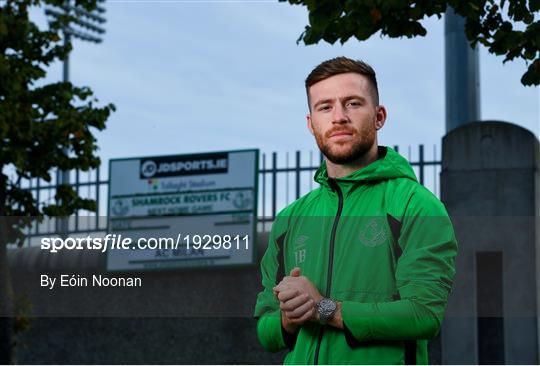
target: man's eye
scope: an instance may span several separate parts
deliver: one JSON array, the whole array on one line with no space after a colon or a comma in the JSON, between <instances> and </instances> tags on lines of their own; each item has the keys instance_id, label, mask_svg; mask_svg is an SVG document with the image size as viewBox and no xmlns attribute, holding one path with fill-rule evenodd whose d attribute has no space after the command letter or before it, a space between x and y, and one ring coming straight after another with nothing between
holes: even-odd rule
<instances>
[{"instance_id":1,"label":"man's eye","mask_svg":"<svg viewBox=\"0 0 540 366\"><path fill-rule=\"evenodd\" d=\"M361 103L357 101L351 101L347 103L350 106L356 107L361 105Z\"/></svg>"},{"instance_id":2,"label":"man's eye","mask_svg":"<svg viewBox=\"0 0 540 366\"><path fill-rule=\"evenodd\" d=\"M318 109L321 111L326 111L330 109L330 106L326 105L322 106Z\"/></svg>"}]
</instances>

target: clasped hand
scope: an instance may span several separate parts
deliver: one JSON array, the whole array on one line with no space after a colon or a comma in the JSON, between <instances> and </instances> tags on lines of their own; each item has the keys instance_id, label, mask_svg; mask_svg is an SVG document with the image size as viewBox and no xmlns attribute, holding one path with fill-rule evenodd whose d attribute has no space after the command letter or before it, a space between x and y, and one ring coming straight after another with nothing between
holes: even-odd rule
<instances>
[{"instance_id":1,"label":"clasped hand","mask_svg":"<svg viewBox=\"0 0 540 366\"><path fill-rule=\"evenodd\" d=\"M296 267L291 271L290 276L284 277L282 281L272 289L280 302L280 306L282 317L282 325L286 331L292 333L296 331L300 325L310 320L317 321L316 303L323 297L308 278L300 275L300 269Z\"/></svg>"}]
</instances>

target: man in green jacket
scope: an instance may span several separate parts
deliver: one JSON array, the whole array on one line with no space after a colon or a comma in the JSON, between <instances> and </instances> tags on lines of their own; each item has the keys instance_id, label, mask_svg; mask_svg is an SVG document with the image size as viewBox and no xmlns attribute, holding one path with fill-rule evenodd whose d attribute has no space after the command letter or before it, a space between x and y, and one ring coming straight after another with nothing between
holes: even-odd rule
<instances>
[{"instance_id":1,"label":"man in green jacket","mask_svg":"<svg viewBox=\"0 0 540 366\"><path fill-rule=\"evenodd\" d=\"M444 206L431 192L419 184L409 163L391 148L377 145L377 132L385 123L387 111L379 102L375 71L364 62L339 57L324 62L316 67L305 80L309 109L307 124L325 158L314 178L321 186L297 200L280 212L272 226L267 249L261 263L263 291L257 297L255 312L259 340L265 349L272 352L289 349L284 361L288 364L399 364L428 363L427 340L438 335L455 272L454 260L457 253L457 245L452 225Z\"/></svg>"}]
</instances>

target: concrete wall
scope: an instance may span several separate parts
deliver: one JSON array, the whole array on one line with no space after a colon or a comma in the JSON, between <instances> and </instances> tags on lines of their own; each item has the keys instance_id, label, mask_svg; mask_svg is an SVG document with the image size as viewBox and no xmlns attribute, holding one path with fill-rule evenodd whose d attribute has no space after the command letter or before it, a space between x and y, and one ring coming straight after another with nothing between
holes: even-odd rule
<instances>
[{"instance_id":1,"label":"concrete wall","mask_svg":"<svg viewBox=\"0 0 540 366\"><path fill-rule=\"evenodd\" d=\"M537 299L538 227L538 195L540 162L538 141L532 133L518 126L509 123L488 121L468 124L454 130L444 137L441 180L441 199L446 205L455 226L459 247L459 253L456 264L457 274L442 333L442 362L456 364L475 364L479 362L478 353L477 316L490 316L494 314L477 314L476 253L501 251L503 260L503 314L505 363L532 364L538 363Z\"/></svg>"}]
</instances>

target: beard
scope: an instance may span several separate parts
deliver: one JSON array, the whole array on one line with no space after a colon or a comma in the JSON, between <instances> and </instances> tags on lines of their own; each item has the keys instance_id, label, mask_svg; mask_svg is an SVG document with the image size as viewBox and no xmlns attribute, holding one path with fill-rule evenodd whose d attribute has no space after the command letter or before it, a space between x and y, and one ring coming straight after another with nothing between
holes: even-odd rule
<instances>
[{"instance_id":1,"label":"beard","mask_svg":"<svg viewBox=\"0 0 540 366\"><path fill-rule=\"evenodd\" d=\"M351 128L335 128L328 131L324 134L314 130L315 137L318 147L328 160L335 164L348 164L358 160L364 156L372 147L375 142L376 136L376 129L372 126L367 125L361 131ZM351 132L353 140L351 141L337 142L330 142L330 135L338 131L344 131Z\"/></svg>"}]
</instances>

